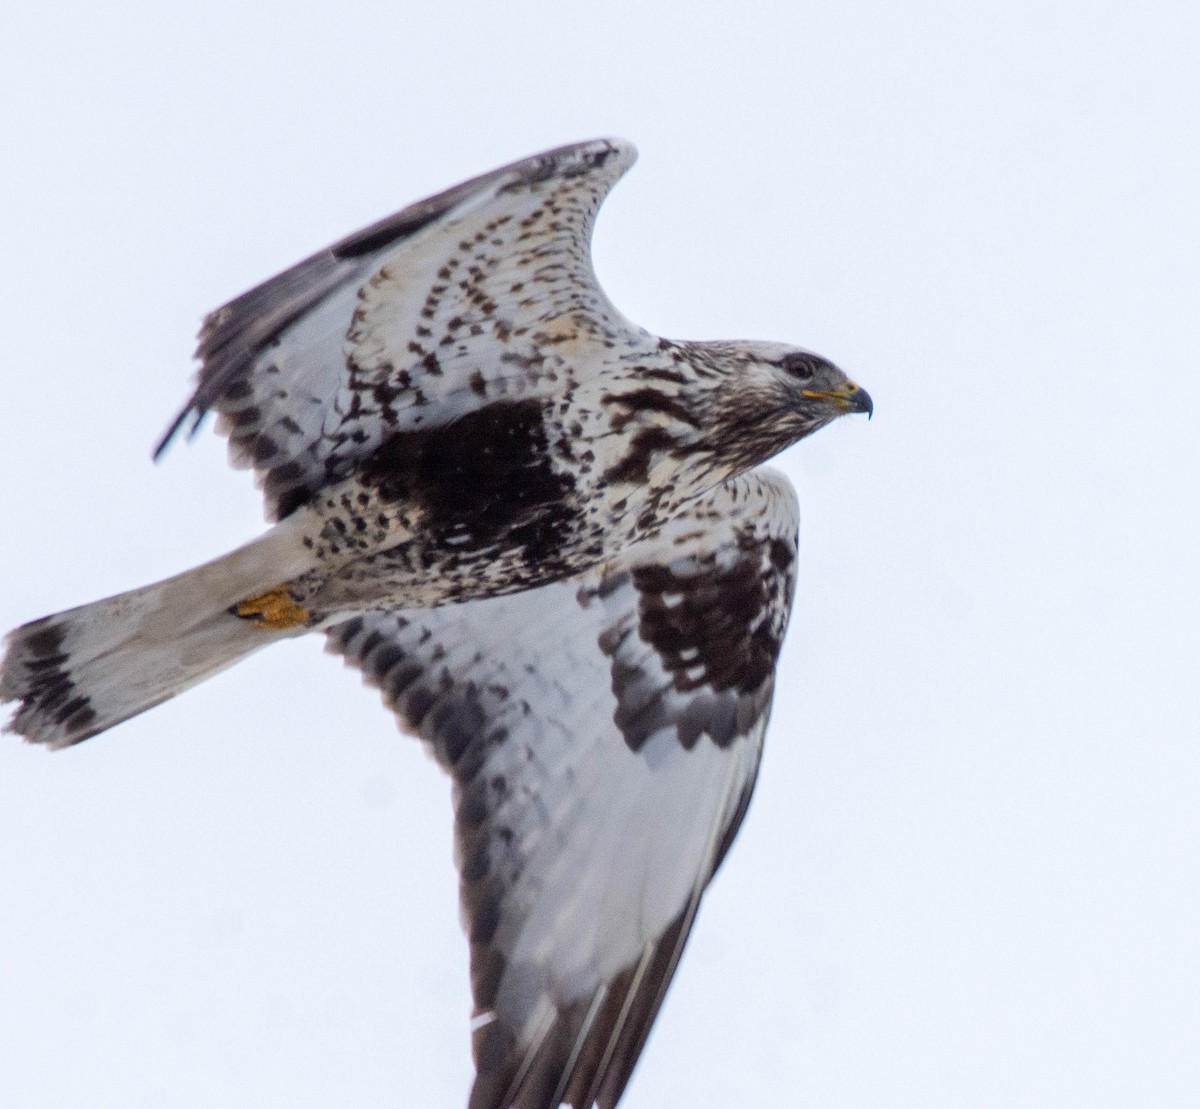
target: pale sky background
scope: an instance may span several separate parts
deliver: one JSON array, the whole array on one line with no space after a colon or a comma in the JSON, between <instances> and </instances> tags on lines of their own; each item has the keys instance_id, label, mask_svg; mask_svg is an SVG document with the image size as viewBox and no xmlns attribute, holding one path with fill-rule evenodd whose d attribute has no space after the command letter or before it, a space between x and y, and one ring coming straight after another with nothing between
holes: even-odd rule
<instances>
[{"instance_id":1,"label":"pale sky background","mask_svg":"<svg viewBox=\"0 0 1200 1109\"><path fill-rule=\"evenodd\" d=\"M662 335L793 340L832 357L873 394L875 420L844 420L781 458L802 498L801 581L759 788L741 837L705 903L683 965L621 1109L1195 1106L1200 1095L1200 602L1196 585L1200 294L1200 6L1189 3L654 4L396 3L11 4L0 18L0 467L0 629L175 572L245 541L263 527L256 491L209 430L153 467L149 450L189 391L193 337L203 313L339 236L460 179L554 144L613 133L637 142L642 159L606 205L595 240L599 275L623 312ZM0 1104L15 1109L462 1106L470 1079L466 948L458 928L447 781L317 639L285 644L107 735L61 754L0 742Z\"/></svg>"}]
</instances>

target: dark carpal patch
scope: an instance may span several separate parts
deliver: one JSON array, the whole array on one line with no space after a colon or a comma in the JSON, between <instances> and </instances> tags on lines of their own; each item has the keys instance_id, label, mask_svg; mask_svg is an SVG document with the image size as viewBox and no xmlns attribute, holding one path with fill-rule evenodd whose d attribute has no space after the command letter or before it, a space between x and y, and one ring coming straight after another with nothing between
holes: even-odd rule
<instances>
[{"instance_id":1,"label":"dark carpal patch","mask_svg":"<svg viewBox=\"0 0 1200 1109\"><path fill-rule=\"evenodd\" d=\"M684 692L707 686L717 690L734 689L745 693L757 689L772 674L782 640L782 631L767 618L773 601L770 578L764 574L758 557L740 560L728 569L699 574L677 574L666 566L651 566L632 571L633 582L639 593L639 635L656 649L664 668L673 675L675 689Z\"/></svg>"},{"instance_id":2,"label":"dark carpal patch","mask_svg":"<svg viewBox=\"0 0 1200 1109\"><path fill-rule=\"evenodd\" d=\"M444 427L393 434L364 464L361 480L387 501L408 503L427 512L427 532L437 545L447 544L462 552L519 549L525 562L533 567L554 559L580 518L571 477L553 468L544 423L544 408L539 400L489 404Z\"/></svg>"},{"instance_id":3,"label":"dark carpal patch","mask_svg":"<svg viewBox=\"0 0 1200 1109\"><path fill-rule=\"evenodd\" d=\"M664 565L642 567L620 576L616 589L623 585L637 591L637 620L616 625L600 638L599 647L611 660L612 689L618 703L613 718L630 749L637 751L661 728L674 726L679 743L690 750L704 734L721 748L748 733L769 707L773 689L774 668L782 642L788 605L790 550L777 552L773 543L764 549L752 549L728 568L703 567L681 572ZM645 654L647 645L659 666L647 666Z\"/></svg>"}]
</instances>

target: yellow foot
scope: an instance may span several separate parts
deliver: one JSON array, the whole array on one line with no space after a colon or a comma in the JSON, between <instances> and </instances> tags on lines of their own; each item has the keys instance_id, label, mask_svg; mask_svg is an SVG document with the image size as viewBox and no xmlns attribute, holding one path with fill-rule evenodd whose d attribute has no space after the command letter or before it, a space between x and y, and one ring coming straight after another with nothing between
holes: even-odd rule
<instances>
[{"instance_id":1,"label":"yellow foot","mask_svg":"<svg viewBox=\"0 0 1200 1109\"><path fill-rule=\"evenodd\" d=\"M290 628L307 623L310 619L310 613L292 597L285 582L263 593L248 597L234 606L231 611L239 617L253 620L261 627L278 630Z\"/></svg>"}]
</instances>

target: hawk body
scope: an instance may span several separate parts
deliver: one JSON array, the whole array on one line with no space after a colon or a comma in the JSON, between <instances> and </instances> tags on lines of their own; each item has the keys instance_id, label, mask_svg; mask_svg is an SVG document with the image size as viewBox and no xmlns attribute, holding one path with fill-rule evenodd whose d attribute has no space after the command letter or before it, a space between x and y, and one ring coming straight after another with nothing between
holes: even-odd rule
<instances>
[{"instance_id":1,"label":"hawk body","mask_svg":"<svg viewBox=\"0 0 1200 1109\"><path fill-rule=\"evenodd\" d=\"M300 528L315 565L289 592L310 614L310 627L348 608L386 604L435 605L532 587L583 571L648 535L692 499L840 414L837 406L806 412L764 372L795 351L783 344L670 342L628 322L605 297L592 270L589 242L599 204L636 157L628 143L600 141L554 151L478 178L338 243L211 314L202 330L198 353L203 365L195 394L171 430L211 409L218 412L235 464L255 466L273 518L308 512ZM838 370L817 359L828 387L846 383Z\"/></svg>"},{"instance_id":2,"label":"hawk body","mask_svg":"<svg viewBox=\"0 0 1200 1109\"><path fill-rule=\"evenodd\" d=\"M753 787L795 584L797 504L786 479L758 464L842 414L872 410L868 395L822 357L781 343L676 341L657 338L625 319L603 295L592 268L589 241L600 202L636 156L628 143L604 140L556 149L463 183L335 244L210 314L201 330L197 388L167 436L215 411L236 465L255 468L274 528L240 549L174 578L30 623L10 634L0 674L0 699L18 702L10 728L34 742L69 747L157 704L278 639L314 630L380 689L405 730L420 735L453 778L464 921L470 941L476 1067L470 1109L616 1106L671 979L703 893L738 829Z\"/></svg>"}]
</instances>

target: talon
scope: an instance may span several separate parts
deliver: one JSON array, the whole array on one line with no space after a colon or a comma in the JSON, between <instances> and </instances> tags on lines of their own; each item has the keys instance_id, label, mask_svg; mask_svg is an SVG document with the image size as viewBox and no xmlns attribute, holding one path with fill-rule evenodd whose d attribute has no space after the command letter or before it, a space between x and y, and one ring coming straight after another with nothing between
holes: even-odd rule
<instances>
[{"instance_id":1,"label":"talon","mask_svg":"<svg viewBox=\"0 0 1200 1109\"><path fill-rule=\"evenodd\" d=\"M310 613L293 598L286 584L281 584L263 593L251 596L236 604L230 611L241 618L254 620L261 627L278 630L290 628L307 623L310 619Z\"/></svg>"}]
</instances>

